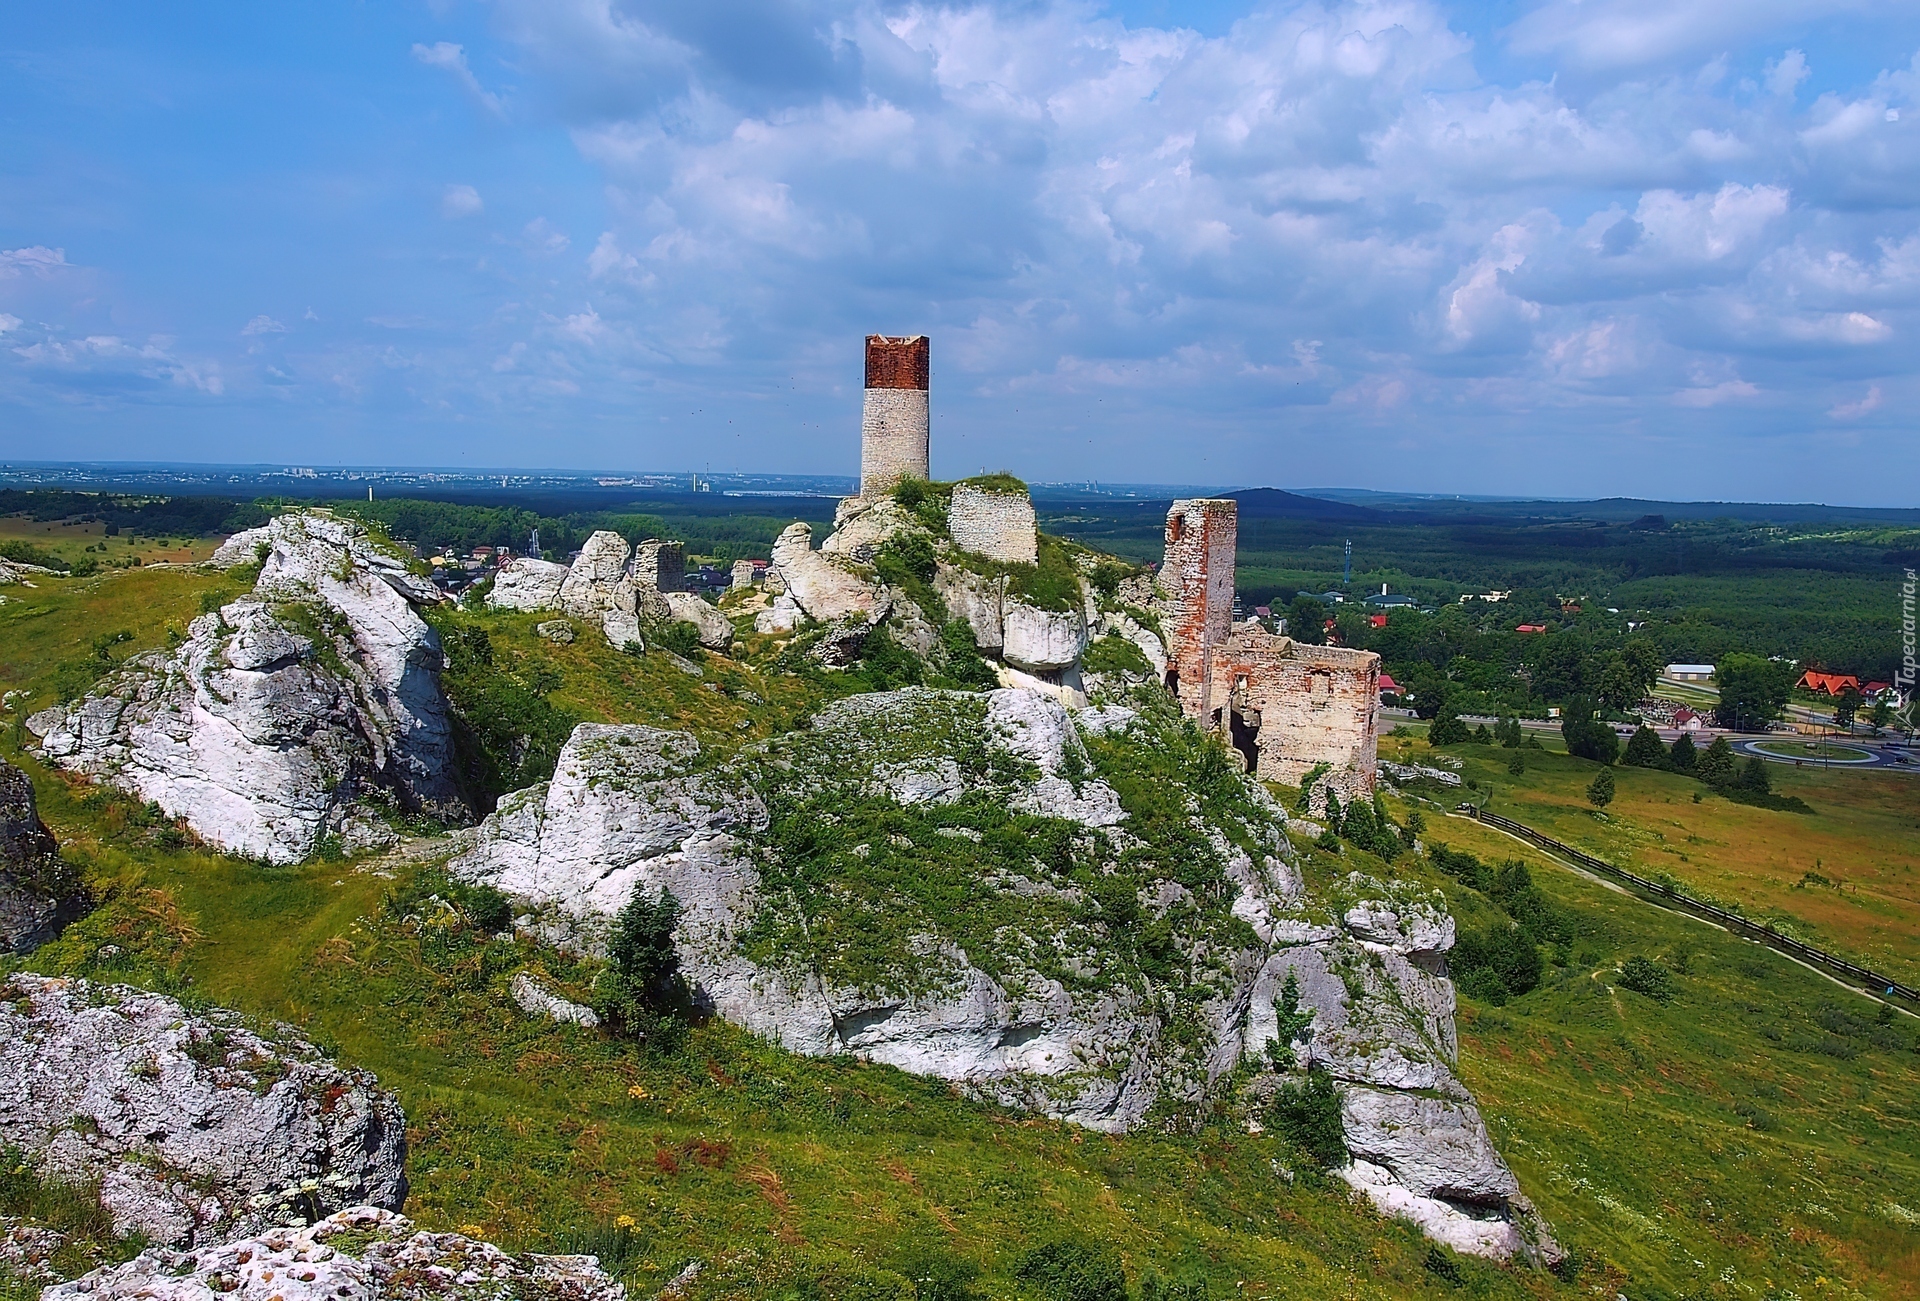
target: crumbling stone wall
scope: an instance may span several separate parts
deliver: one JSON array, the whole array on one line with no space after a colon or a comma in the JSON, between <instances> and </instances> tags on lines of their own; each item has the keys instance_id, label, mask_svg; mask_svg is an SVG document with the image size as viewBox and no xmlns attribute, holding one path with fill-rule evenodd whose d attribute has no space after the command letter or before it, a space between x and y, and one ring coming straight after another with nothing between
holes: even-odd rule
<instances>
[{"instance_id":1,"label":"crumbling stone wall","mask_svg":"<svg viewBox=\"0 0 1920 1301\"><path fill-rule=\"evenodd\" d=\"M685 565L684 546L680 542L649 539L639 544L635 551L632 564L632 574L635 584L664 593L685 591Z\"/></svg>"},{"instance_id":2,"label":"crumbling stone wall","mask_svg":"<svg viewBox=\"0 0 1920 1301\"><path fill-rule=\"evenodd\" d=\"M873 335L866 338L865 388L862 417L861 496L885 494L905 478L930 479L929 430L929 341L926 336L896 337Z\"/></svg>"},{"instance_id":3,"label":"crumbling stone wall","mask_svg":"<svg viewBox=\"0 0 1920 1301\"><path fill-rule=\"evenodd\" d=\"M1037 563L1037 528L1035 512L1029 494L989 491L973 484L962 483L955 486L948 511L949 536L956 546L1001 563L1032 564Z\"/></svg>"},{"instance_id":4,"label":"crumbling stone wall","mask_svg":"<svg viewBox=\"0 0 1920 1301\"><path fill-rule=\"evenodd\" d=\"M1260 778L1297 786L1316 765L1327 764L1324 786L1337 792L1343 801L1372 796L1376 776L1380 658L1376 653L1333 646L1311 646L1265 632L1249 622L1211 649L1210 692L1204 717L1248 757L1250 767Z\"/></svg>"},{"instance_id":5,"label":"crumbling stone wall","mask_svg":"<svg viewBox=\"0 0 1920 1301\"><path fill-rule=\"evenodd\" d=\"M1165 556L1158 583L1166 596L1162 622L1169 636L1167 684L1189 717L1199 717L1206 711L1211 648L1230 636L1237 538L1237 503L1230 499L1186 499L1173 502L1166 519Z\"/></svg>"}]
</instances>

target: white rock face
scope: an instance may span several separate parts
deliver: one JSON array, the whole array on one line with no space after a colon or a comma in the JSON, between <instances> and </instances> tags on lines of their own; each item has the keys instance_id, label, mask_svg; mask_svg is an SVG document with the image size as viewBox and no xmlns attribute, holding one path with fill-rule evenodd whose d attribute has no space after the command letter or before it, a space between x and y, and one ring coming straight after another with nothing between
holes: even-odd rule
<instances>
[{"instance_id":1,"label":"white rock face","mask_svg":"<svg viewBox=\"0 0 1920 1301\"><path fill-rule=\"evenodd\" d=\"M843 558L811 549L811 526L798 521L782 531L771 550L771 564L781 577L784 590L809 617L825 622L862 614L876 623L887 614L887 603L880 587L848 569Z\"/></svg>"},{"instance_id":2,"label":"white rock face","mask_svg":"<svg viewBox=\"0 0 1920 1301\"><path fill-rule=\"evenodd\" d=\"M1123 612L1109 612L1101 618L1102 633L1114 633L1131 642L1142 651L1152 667L1155 679L1164 682L1167 666L1167 656L1164 645L1156 634Z\"/></svg>"},{"instance_id":3,"label":"white rock face","mask_svg":"<svg viewBox=\"0 0 1920 1301\"><path fill-rule=\"evenodd\" d=\"M998 580L992 580L964 569L940 561L936 565L933 587L947 607L950 617L966 621L974 634L976 646L983 651L999 655L1004 645L1002 618L1004 605Z\"/></svg>"},{"instance_id":4,"label":"white rock face","mask_svg":"<svg viewBox=\"0 0 1920 1301\"><path fill-rule=\"evenodd\" d=\"M730 572L730 590L737 591L753 588L756 581L756 571L752 560L740 560L735 562Z\"/></svg>"},{"instance_id":5,"label":"white rock face","mask_svg":"<svg viewBox=\"0 0 1920 1301\"><path fill-rule=\"evenodd\" d=\"M686 592L668 592L663 595L675 620L690 623L697 629L701 647L725 653L730 647L734 636L734 628L731 622L710 603L697 594Z\"/></svg>"},{"instance_id":6,"label":"white rock face","mask_svg":"<svg viewBox=\"0 0 1920 1301\"><path fill-rule=\"evenodd\" d=\"M601 1024L598 1015L590 1008L564 999L546 987L528 971L515 973L510 985L510 994L517 1006L528 1015L593 1028Z\"/></svg>"},{"instance_id":7,"label":"white rock face","mask_svg":"<svg viewBox=\"0 0 1920 1301\"><path fill-rule=\"evenodd\" d=\"M190 1251L149 1250L123 1265L104 1267L71 1282L44 1289L42 1301L500 1301L504 1298L537 1297L550 1301L624 1301L624 1288L603 1272L593 1256L513 1255L489 1243L458 1234L418 1232L406 1217L376 1206L355 1206L309 1225L274 1228L247 1237Z\"/></svg>"},{"instance_id":8,"label":"white rock face","mask_svg":"<svg viewBox=\"0 0 1920 1301\"><path fill-rule=\"evenodd\" d=\"M69 1182L97 1181L117 1232L144 1231L156 1244L201 1245L227 1232L256 1230L301 1206L330 1210L367 1202L398 1208L405 1198L405 1120L397 1103L367 1072L343 1070L299 1040L263 1041L228 1013L190 1014L173 1000L129 988L17 974L0 986L0 1141L23 1150L43 1177Z\"/></svg>"},{"instance_id":9,"label":"white rock face","mask_svg":"<svg viewBox=\"0 0 1920 1301\"><path fill-rule=\"evenodd\" d=\"M806 617L805 613L791 596L783 593L775 597L769 608L756 612L754 625L755 633L768 634L787 634L796 630Z\"/></svg>"},{"instance_id":10,"label":"white rock face","mask_svg":"<svg viewBox=\"0 0 1920 1301\"><path fill-rule=\"evenodd\" d=\"M820 547L822 553L844 555L863 563L870 562L881 544L899 532L917 527L912 517L889 496L857 497L843 498L837 506L834 529Z\"/></svg>"},{"instance_id":11,"label":"white rock face","mask_svg":"<svg viewBox=\"0 0 1920 1301\"><path fill-rule=\"evenodd\" d=\"M1060 701L1032 690L1001 689L988 694L987 726L999 745L1010 754L1035 764L1042 776L1016 798L1014 807L1042 816L1057 817L1094 827L1116 827L1126 816L1113 789L1104 782L1089 776L1073 782L1061 774L1070 766L1082 773L1091 773L1085 748L1068 713Z\"/></svg>"},{"instance_id":12,"label":"white rock face","mask_svg":"<svg viewBox=\"0 0 1920 1301\"><path fill-rule=\"evenodd\" d=\"M557 605L561 588L571 571L568 566L522 556L511 561L498 572L485 600L491 608L525 611L545 610Z\"/></svg>"},{"instance_id":13,"label":"white rock face","mask_svg":"<svg viewBox=\"0 0 1920 1301\"><path fill-rule=\"evenodd\" d=\"M1043 611L1023 603L1013 602L1006 605L1003 622L1003 656L1011 665L1031 671L1056 671L1078 663L1087 643L1086 626L1080 611Z\"/></svg>"},{"instance_id":14,"label":"white rock face","mask_svg":"<svg viewBox=\"0 0 1920 1301\"><path fill-rule=\"evenodd\" d=\"M247 550L248 563L262 544L269 550L253 594L192 622L179 648L134 657L80 701L40 712L27 721L44 759L57 766L97 777L155 803L221 849L285 864L311 855L321 837L377 815L376 803L458 822L471 815L453 782L452 728L439 676L444 659L437 636L415 612L407 595L420 581L374 550L356 525L311 512L278 517Z\"/></svg>"}]
</instances>

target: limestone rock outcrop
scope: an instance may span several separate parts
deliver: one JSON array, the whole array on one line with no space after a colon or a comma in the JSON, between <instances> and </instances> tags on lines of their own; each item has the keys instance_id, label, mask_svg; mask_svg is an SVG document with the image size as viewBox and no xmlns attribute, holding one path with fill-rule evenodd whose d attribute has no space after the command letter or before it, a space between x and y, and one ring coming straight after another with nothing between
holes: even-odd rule
<instances>
[{"instance_id":1,"label":"limestone rock outcrop","mask_svg":"<svg viewBox=\"0 0 1920 1301\"><path fill-rule=\"evenodd\" d=\"M155 804L221 849L281 864L303 860L327 834L377 835L389 811L463 822L472 815L453 779L452 725L439 677L445 660L437 636L412 605L439 594L375 547L358 525L317 511L280 516L247 543L244 564L265 554L253 593L192 621L179 647L134 656L80 700L40 712L26 721L46 762L111 783Z\"/></svg>"},{"instance_id":2,"label":"limestone rock outcrop","mask_svg":"<svg viewBox=\"0 0 1920 1301\"><path fill-rule=\"evenodd\" d=\"M493 1244L460 1234L417 1231L409 1219L383 1207L362 1205L334 1213L312 1224L272 1228L226 1242L185 1251L149 1249L127 1263L100 1268L74 1281L45 1288L41 1301L500 1301L504 1298L539 1298L543 1301L625 1301L625 1288L601 1270L597 1257L508 1253Z\"/></svg>"},{"instance_id":3,"label":"limestone rock outcrop","mask_svg":"<svg viewBox=\"0 0 1920 1301\"><path fill-rule=\"evenodd\" d=\"M1325 1069L1341 1089L1354 1180L1380 1204L1464 1249L1499 1255L1538 1253L1545 1242L1455 1073L1454 995L1443 964L1454 926L1432 897L1355 875L1326 898L1307 893L1292 865L1282 811L1255 782L1209 786L1183 765L1196 761L1170 706L1071 711L1035 690L975 694L914 690L849 697L814 717L811 727L726 760L704 758L692 736L644 727L580 726L549 783L507 796L451 870L522 900L540 933L592 952L635 890L672 892L683 908L675 947L700 1004L726 1019L805 1054L850 1053L953 1081L980 1095L1112 1132L1132 1128L1161 1100L1202 1105L1228 1086L1243 1058L1264 1066L1289 973L1313 1025L1291 1045L1297 1069ZM1190 810L1189 836L1176 847L1131 810L1107 775L1148 761L1174 807ZM1189 975L1178 992L1140 963L1127 936L1162 916ZM1191 997L1199 1034L1178 1043L1168 1020ZM915 886L942 882L923 900Z\"/></svg>"},{"instance_id":4,"label":"limestone rock outcrop","mask_svg":"<svg viewBox=\"0 0 1920 1301\"><path fill-rule=\"evenodd\" d=\"M365 1203L398 1209L405 1199L405 1119L397 1103L367 1072L342 1069L297 1038L263 1039L228 1012L190 1013L174 1000L131 988L16 974L0 987L0 1142L23 1151L41 1177L69 1183L95 1182L117 1233L143 1232L154 1243L180 1247L204 1245L232 1232L253 1232L297 1213L318 1214Z\"/></svg>"},{"instance_id":5,"label":"limestone rock outcrop","mask_svg":"<svg viewBox=\"0 0 1920 1301\"><path fill-rule=\"evenodd\" d=\"M521 611L545 610L555 606L563 586L570 573L568 566L529 557L521 557L513 560L499 570L486 597L487 604L493 608Z\"/></svg>"},{"instance_id":6,"label":"limestone rock outcrop","mask_svg":"<svg viewBox=\"0 0 1920 1301\"><path fill-rule=\"evenodd\" d=\"M857 573L846 553L817 551L812 548L812 528L802 521L786 527L773 544L770 565L780 576L786 594L811 618L825 623L858 614L873 622L885 617L889 605L882 587Z\"/></svg>"},{"instance_id":7,"label":"limestone rock outcrop","mask_svg":"<svg viewBox=\"0 0 1920 1301\"><path fill-rule=\"evenodd\" d=\"M90 899L78 869L60 859L56 840L38 816L33 786L25 771L0 760L0 954L25 953L53 939L66 924L84 913Z\"/></svg>"},{"instance_id":8,"label":"limestone rock outcrop","mask_svg":"<svg viewBox=\"0 0 1920 1301\"><path fill-rule=\"evenodd\" d=\"M1059 671L1078 663L1087 646L1087 630L1082 614L1076 610L1059 611L1043 610L1021 603L1011 603L1006 607L1002 627L1002 654L1008 663L1025 670L1038 672Z\"/></svg>"},{"instance_id":9,"label":"limestone rock outcrop","mask_svg":"<svg viewBox=\"0 0 1920 1301\"><path fill-rule=\"evenodd\" d=\"M695 628L701 647L723 653L731 647L735 632L733 624L710 603L696 594L687 592L668 592L663 595L674 620L691 624Z\"/></svg>"}]
</instances>

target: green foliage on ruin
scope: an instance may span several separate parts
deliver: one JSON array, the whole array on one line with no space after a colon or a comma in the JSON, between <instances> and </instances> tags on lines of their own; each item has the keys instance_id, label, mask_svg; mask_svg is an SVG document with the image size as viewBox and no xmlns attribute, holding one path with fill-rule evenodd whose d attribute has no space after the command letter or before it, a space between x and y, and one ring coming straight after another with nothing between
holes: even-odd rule
<instances>
[{"instance_id":1,"label":"green foliage on ruin","mask_svg":"<svg viewBox=\"0 0 1920 1301\"><path fill-rule=\"evenodd\" d=\"M1135 643L1117 634L1107 634L1092 641L1083 655L1081 663L1085 672L1106 675L1133 675L1139 677L1151 677L1152 667L1145 654Z\"/></svg>"}]
</instances>

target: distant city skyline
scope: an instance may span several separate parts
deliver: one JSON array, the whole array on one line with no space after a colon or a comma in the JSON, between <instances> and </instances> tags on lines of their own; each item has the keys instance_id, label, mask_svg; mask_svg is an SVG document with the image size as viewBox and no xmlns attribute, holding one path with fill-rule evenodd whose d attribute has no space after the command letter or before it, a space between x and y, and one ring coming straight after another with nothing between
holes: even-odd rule
<instances>
[{"instance_id":1,"label":"distant city skyline","mask_svg":"<svg viewBox=\"0 0 1920 1301\"><path fill-rule=\"evenodd\" d=\"M1849 0L1518 0L1331 4L1140 0L930 5L863 0L439 0L419 5L152 6L79 0L14 13L0 43L9 145L0 183L0 457L623 472L636 465L803 475L857 475L864 334L930 335L932 470L943 478L1005 468L1038 482L1325 485L1444 495L1916 504L1920 495L1920 7Z\"/></svg>"}]
</instances>

